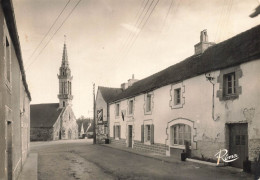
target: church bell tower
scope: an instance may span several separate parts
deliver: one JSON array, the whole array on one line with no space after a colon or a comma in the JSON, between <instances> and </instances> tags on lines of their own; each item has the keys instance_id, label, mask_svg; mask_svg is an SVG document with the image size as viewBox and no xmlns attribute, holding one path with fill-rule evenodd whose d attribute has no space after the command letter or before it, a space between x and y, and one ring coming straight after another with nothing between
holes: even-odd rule
<instances>
[{"instance_id":1,"label":"church bell tower","mask_svg":"<svg viewBox=\"0 0 260 180\"><path fill-rule=\"evenodd\" d=\"M66 40L65 40L63 49L62 62L61 66L59 69L58 80L59 78L59 92L58 96L59 100L59 107L62 108L63 108L69 105L73 105L71 103L73 98L72 93L72 80L71 71L69 65L67 51L66 44Z\"/></svg>"}]
</instances>

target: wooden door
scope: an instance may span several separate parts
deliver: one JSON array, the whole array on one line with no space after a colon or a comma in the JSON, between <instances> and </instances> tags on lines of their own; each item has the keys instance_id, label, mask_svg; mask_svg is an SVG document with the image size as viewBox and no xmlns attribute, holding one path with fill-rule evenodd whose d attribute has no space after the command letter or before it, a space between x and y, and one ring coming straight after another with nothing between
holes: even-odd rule
<instances>
[{"instance_id":1,"label":"wooden door","mask_svg":"<svg viewBox=\"0 0 260 180\"><path fill-rule=\"evenodd\" d=\"M236 160L230 163L231 165L232 166L240 168L243 168L243 162L248 156L248 125L245 123L242 123L238 124L230 124L229 127L229 155L237 154L239 158Z\"/></svg>"},{"instance_id":2,"label":"wooden door","mask_svg":"<svg viewBox=\"0 0 260 180\"><path fill-rule=\"evenodd\" d=\"M129 136L128 141L128 147L132 147L132 125L129 125L128 128L128 138Z\"/></svg>"}]
</instances>

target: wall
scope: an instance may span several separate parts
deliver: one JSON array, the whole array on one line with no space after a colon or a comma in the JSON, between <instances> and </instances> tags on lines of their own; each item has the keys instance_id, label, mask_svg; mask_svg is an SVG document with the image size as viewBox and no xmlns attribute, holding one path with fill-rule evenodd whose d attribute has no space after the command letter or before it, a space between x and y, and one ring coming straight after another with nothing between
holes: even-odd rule
<instances>
[{"instance_id":1,"label":"wall","mask_svg":"<svg viewBox=\"0 0 260 180\"><path fill-rule=\"evenodd\" d=\"M103 98L102 94L101 94L100 90L97 91L96 104L96 117L97 115L97 111L102 109L103 111L103 122L105 122L109 123L109 118L107 116L107 104ZM104 143L104 139L109 137L109 135L108 128L103 124L98 125L97 123L96 128L96 135L97 143ZM96 118L96 121L98 121L98 118Z\"/></svg>"},{"instance_id":2,"label":"wall","mask_svg":"<svg viewBox=\"0 0 260 180\"><path fill-rule=\"evenodd\" d=\"M0 28L0 36L1 40L0 47L0 145L1 143L0 150L0 179L6 179L7 175L7 163L6 142L6 138L7 134L6 130L7 126L6 117L6 106L10 108L11 108L11 94L5 83L5 56L4 49L5 35L8 35L3 13L2 6L0 9L0 24L2 28Z\"/></svg>"},{"instance_id":3,"label":"wall","mask_svg":"<svg viewBox=\"0 0 260 180\"><path fill-rule=\"evenodd\" d=\"M0 145L0 179L8 179L7 178L17 179L22 167L22 165L26 160L29 149L29 128L23 129L24 124L29 124L30 120L29 116L30 112L29 105L30 101L25 90L24 85L22 81L22 77L20 68L14 47L7 28L3 12L1 7L0 9L0 23L3 28L0 29L0 35L1 39L0 48ZM7 81L6 75L7 51L5 51L6 41L7 37L9 44L11 65L10 78L10 82ZM9 146L10 148L7 154L7 144L11 144ZM22 115L21 111L22 109L26 109L25 110ZM9 128L10 133L7 132ZM23 98L25 100L22 102ZM28 135L25 137L24 135Z\"/></svg>"},{"instance_id":4,"label":"wall","mask_svg":"<svg viewBox=\"0 0 260 180\"><path fill-rule=\"evenodd\" d=\"M53 140L53 129L51 128L30 128L30 140L33 141L48 141Z\"/></svg>"},{"instance_id":5,"label":"wall","mask_svg":"<svg viewBox=\"0 0 260 180\"><path fill-rule=\"evenodd\" d=\"M75 116L72 110L71 106L67 106L62 113L60 117L62 121L62 133L61 138L64 139L77 139L78 137L78 127L77 125ZM71 136L69 136L69 132L71 132Z\"/></svg>"},{"instance_id":6,"label":"wall","mask_svg":"<svg viewBox=\"0 0 260 180\"><path fill-rule=\"evenodd\" d=\"M21 171L22 163L21 159L22 155L21 146L22 146L21 141L21 124L20 107L21 103L20 102L20 90L22 90L20 86L21 80L21 75L19 65L17 59L15 55L14 47L11 43L11 64L12 64L11 68L12 68L11 72L12 82L12 107L13 127L13 138L13 149L12 153L13 159L13 177L15 180L18 176L20 171Z\"/></svg>"},{"instance_id":7,"label":"wall","mask_svg":"<svg viewBox=\"0 0 260 180\"><path fill-rule=\"evenodd\" d=\"M201 158L214 159L214 155L222 148L228 149L228 137L226 125L230 123L239 123L244 122L248 123L249 153L249 159L253 160L259 152L260 144L260 132L259 109L260 105L259 99L260 95L259 86L260 74L258 70L260 67L260 61L256 60L238 66L242 71L242 76L239 80L239 84L242 88L242 92L237 99L229 100L220 100L216 95L221 85L216 81L221 71L210 72L215 78L215 82L214 92L215 96L214 121L212 115L212 104L213 86L206 78L204 74L186 80L175 84L164 86L149 93L153 93L152 109L152 113L146 115L144 112L145 93L134 97L134 116L128 116L127 113L123 122L121 115L115 118L115 103L110 104L110 136L113 137L113 124L121 125L121 138L127 140L127 125L132 124L134 128L133 131L133 137L135 141L141 141L141 125L148 121L154 124L154 142L170 146L170 126L180 123L189 124L192 130L192 141L191 145L192 151L192 156ZM174 107L171 100L173 96L171 93L177 86L182 88L182 102L180 107ZM128 99L120 101L120 110L127 110ZM184 146L175 146L172 148L180 149L184 149ZM165 154L170 155L169 148Z\"/></svg>"}]
</instances>

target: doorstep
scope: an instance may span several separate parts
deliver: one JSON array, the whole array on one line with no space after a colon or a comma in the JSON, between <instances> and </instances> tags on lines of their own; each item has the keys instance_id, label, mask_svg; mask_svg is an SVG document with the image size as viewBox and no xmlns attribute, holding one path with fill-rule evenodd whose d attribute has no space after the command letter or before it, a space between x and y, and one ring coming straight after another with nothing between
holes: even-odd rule
<instances>
[{"instance_id":1,"label":"doorstep","mask_svg":"<svg viewBox=\"0 0 260 180\"><path fill-rule=\"evenodd\" d=\"M18 178L18 180L37 180L38 177L37 176L38 159L38 154L36 153L30 153L25 163L22 168L22 170Z\"/></svg>"}]
</instances>

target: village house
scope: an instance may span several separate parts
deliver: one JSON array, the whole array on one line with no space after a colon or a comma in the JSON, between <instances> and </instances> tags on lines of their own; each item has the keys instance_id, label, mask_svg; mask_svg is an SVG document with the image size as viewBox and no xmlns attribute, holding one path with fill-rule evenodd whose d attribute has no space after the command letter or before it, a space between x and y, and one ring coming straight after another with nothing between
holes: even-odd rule
<instances>
[{"instance_id":1,"label":"village house","mask_svg":"<svg viewBox=\"0 0 260 180\"><path fill-rule=\"evenodd\" d=\"M31 97L26 80L26 79L21 50L16 23L12 1L10 0L2 0L0 4L0 21L1 27L0 32L0 36L2 40L0 44L0 179L17 179L26 160L30 149L30 105Z\"/></svg>"},{"instance_id":2,"label":"village house","mask_svg":"<svg viewBox=\"0 0 260 180\"><path fill-rule=\"evenodd\" d=\"M248 157L254 167L254 159L258 157L260 152L260 106L259 102L260 94L260 25L218 44L215 44L208 41L207 31L203 30L200 35L200 42L195 45L195 54L182 61L159 72L136 82L127 88L123 88L122 92L109 102L109 122L111 142L119 144L131 148L158 153L169 156L174 156L180 158L181 154L185 148L185 144L190 157L204 160L213 161L217 160L215 156L221 149L227 149L230 155L236 154L240 157L231 163L232 166L242 168L244 160Z\"/></svg>"},{"instance_id":3,"label":"village house","mask_svg":"<svg viewBox=\"0 0 260 180\"><path fill-rule=\"evenodd\" d=\"M99 86L97 91L96 102L96 110L95 110L97 114L96 119L96 125L97 123L96 130L96 135L97 143L104 143L105 139L108 139L109 137L109 104L111 101L113 99L119 94L123 91L122 90L121 88L112 88Z\"/></svg>"},{"instance_id":4,"label":"village house","mask_svg":"<svg viewBox=\"0 0 260 180\"><path fill-rule=\"evenodd\" d=\"M59 103L39 104L35 104L31 105L31 124L30 137L31 141L44 141L64 139L78 139L78 126L76 122L76 118L73 111L72 106L72 101L73 97L72 92L72 77L68 59L66 44L64 42L62 61L61 67L60 67L58 76L59 82L59 92L58 96L59 100Z\"/></svg>"}]
</instances>

